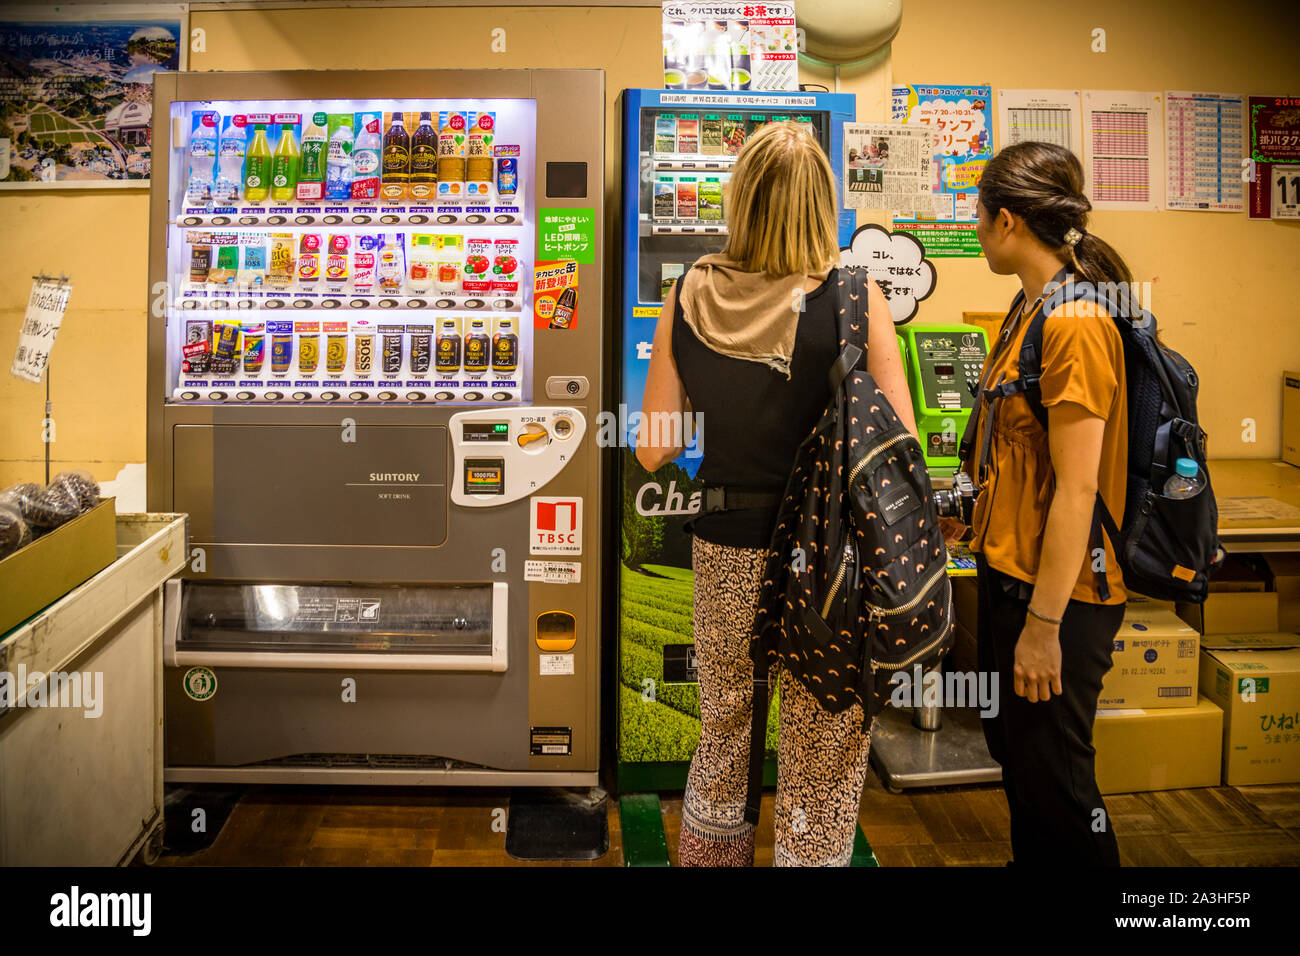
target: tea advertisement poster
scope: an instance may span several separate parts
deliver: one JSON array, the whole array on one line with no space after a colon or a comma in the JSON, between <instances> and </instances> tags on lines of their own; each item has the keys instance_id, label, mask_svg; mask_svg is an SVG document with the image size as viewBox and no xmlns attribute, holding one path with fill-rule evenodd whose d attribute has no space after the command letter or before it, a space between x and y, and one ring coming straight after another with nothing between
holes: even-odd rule
<instances>
[{"instance_id":1,"label":"tea advertisement poster","mask_svg":"<svg viewBox=\"0 0 1300 956\"><path fill-rule=\"evenodd\" d=\"M664 87L670 89L784 91L797 91L799 42L795 24L795 3L789 0L768 3L698 2L691 0L669 0L662 5L663 28Z\"/></svg>"},{"instance_id":2,"label":"tea advertisement poster","mask_svg":"<svg viewBox=\"0 0 1300 956\"><path fill-rule=\"evenodd\" d=\"M147 186L151 170L152 74L185 68L187 12L183 4L136 5L108 7L66 6L57 8L7 7L0 15L0 162L0 171L8 164L0 188Z\"/></svg>"}]
</instances>

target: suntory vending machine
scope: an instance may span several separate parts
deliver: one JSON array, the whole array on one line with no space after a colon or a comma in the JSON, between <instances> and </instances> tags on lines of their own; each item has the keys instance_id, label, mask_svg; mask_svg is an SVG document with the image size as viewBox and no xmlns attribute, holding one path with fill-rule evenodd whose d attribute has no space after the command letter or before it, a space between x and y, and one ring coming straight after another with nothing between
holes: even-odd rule
<instances>
[{"instance_id":1,"label":"suntory vending machine","mask_svg":"<svg viewBox=\"0 0 1300 956\"><path fill-rule=\"evenodd\" d=\"M726 184L745 138L766 123L787 120L807 125L827 153L839 184L842 180L843 124L855 119L855 97L849 94L647 89L624 91L621 99L623 130L623 186L621 288L618 293L622 322L620 406L632 438L644 391L651 343L665 293L699 256L721 250L726 240ZM691 544L682 524L700 509L700 486L695 478L702 450L690 444L676 461L650 474L639 465L629 444L619 450L620 517L618 567L618 779L620 790L681 788L700 733L699 695L693 647ZM848 247L855 224L854 212L840 208L839 245ZM775 711L768 724L770 741L775 741Z\"/></svg>"},{"instance_id":2,"label":"suntory vending machine","mask_svg":"<svg viewBox=\"0 0 1300 956\"><path fill-rule=\"evenodd\" d=\"M604 77L600 70L161 73L155 79L152 180L148 354L148 503L151 510L188 513L191 548L186 569L165 591L165 778L173 781L594 785L599 754L601 463L594 439L602 392Z\"/></svg>"}]
</instances>

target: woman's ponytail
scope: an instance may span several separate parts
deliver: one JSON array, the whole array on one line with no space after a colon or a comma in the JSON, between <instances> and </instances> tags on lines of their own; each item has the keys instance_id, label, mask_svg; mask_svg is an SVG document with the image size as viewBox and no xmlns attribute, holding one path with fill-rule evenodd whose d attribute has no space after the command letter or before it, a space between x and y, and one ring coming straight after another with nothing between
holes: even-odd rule
<instances>
[{"instance_id":1,"label":"woman's ponytail","mask_svg":"<svg viewBox=\"0 0 1300 956\"><path fill-rule=\"evenodd\" d=\"M1091 203L1083 193L1084 178L1081 163L1072 152L1058 145L1040 142L1021 142L1004 148L987 163L978 185L981 204L988 213L994 215L1004 208L1020 216L1039 239L1073 265L1078 279L1100 286L1106 284L1132 284L1131 272L1122 258L1111 246L1086 230Z\"/></svg>"}]
</instances>

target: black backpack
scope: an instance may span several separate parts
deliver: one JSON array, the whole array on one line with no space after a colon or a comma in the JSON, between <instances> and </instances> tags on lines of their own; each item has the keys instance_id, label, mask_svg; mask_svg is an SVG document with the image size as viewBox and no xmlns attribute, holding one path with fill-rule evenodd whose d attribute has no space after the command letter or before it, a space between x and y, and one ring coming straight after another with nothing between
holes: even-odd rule
<instances>
[{"instance_id":1,"label":"black backpack","mask_svg":"<svg viewBox=\"0 0 1300 956\"><path fill-rule=\"evenodd\" d=\"M1218 513L1207 467L1203 431L1198 424L1196 403L1200 379L1186 359L1156 341L1156 318L1129 299L1125 285L1116 287L1122 294L1112 299L1088 282L1077 282L1064 268L1052 279L1055 286L1027 327L1019 356L1018 379L984 391L987 402L1021 391L1045 431L1048 421L1040 387L1043 327L1050 312L1066 301L1093 302L1111 314L1123 342L1128 410L1127 494L1121 523L1116 522L1098 492L1094 509L1090 549L1100 548L1102 531L1110 537L1127 589L1161 600L1200 603L1206 599L1209 579L1220 567L1225 556L1217 535ZM1162 493L1179 457L1196 461L1203 486L1192 498L1169 498ZM962 459L967 459L978 416L972 414L962 445ZM1110 597L1105 569L1096 572L1100 597ZM1024 300L1023 290L1013 303L1008 319Z\"/></svg>"},{"instance_id":2,"label":"black backpack","mask_svg":"<svg viewBox=\"0 0 1300 956\"><path fill-rule=\"evenodd\" d=\"M889 683L898 671L932 667L951 646L951 604L946 549L921 445L902 423L865 367L868 281L865 270L840 268L837 280L837 329L842 350L830 373L831 397L826 411L799 449L779 510L758 600L750 651L755 666L749 785L745 820L757 823L765 746L768 669L775 663L788 670L832 714L861 703L864 731L889 699Z\"/></svg>"}]
</instances>

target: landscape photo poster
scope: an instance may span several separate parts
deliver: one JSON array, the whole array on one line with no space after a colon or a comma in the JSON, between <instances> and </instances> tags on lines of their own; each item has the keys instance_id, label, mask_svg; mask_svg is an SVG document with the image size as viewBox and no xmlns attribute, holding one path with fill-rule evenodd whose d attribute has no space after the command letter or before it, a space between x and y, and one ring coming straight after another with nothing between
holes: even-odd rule
<instances>
[{"instance_id":1,"label":"landscape photo poster","mask_svg":"<svg viewBox=\"0 0 1300 956\"><path fill-rule=\"evenodd\" d=\"M110 186L147 187L151 171L153 73L186 68L188 7L183 4L138 4L105 6L65 5L57 7L7 6L0 10L0 174L0 189Z\"/></svg>"}]
</instances>

